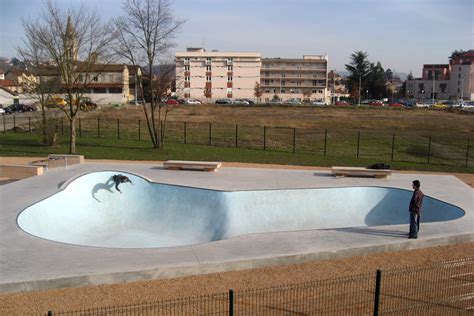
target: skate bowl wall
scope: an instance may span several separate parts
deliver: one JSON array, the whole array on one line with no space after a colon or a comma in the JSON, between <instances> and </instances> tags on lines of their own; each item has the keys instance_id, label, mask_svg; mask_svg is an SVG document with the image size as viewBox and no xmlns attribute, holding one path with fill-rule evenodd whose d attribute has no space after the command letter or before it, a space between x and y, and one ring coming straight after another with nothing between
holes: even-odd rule
<instances>
[{"instance_id":1,"label":"skate bowl wall","mask_svg":"<svg viewBox=\"0 0 474 316\"><path fill-rule=\"evenodd\" d=\"M120 248L153 248L179 246L211 242L247 234L287 231L327 229L368 226L408 224L409 219L407 206L413 192L401 189L378 187L357 187L244 191L228 192L153 183L139 176L123 172L104 171L86 174L73 180L61 191L25 209L18 217L17 221L20 228L31 235L54 241L85 246ZM422 223L456 220L465 215L463 210L451 204L426 196L423 202ZM121 194L115 189L112 176L119 173L128 176L134 184L126 183L120 185Z\"/></svg>"}]
</instances>

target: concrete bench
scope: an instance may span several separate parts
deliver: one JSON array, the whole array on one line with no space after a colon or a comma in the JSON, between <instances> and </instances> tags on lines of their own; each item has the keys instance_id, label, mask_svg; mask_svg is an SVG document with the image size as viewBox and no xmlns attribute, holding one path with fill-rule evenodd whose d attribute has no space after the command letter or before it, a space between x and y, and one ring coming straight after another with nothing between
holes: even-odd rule
<instances>
[{"instance_id":1,"label":"concrete bench","mask_svg":"<svg viewBox=\"0 0 474 316\"><path fill-rule=\"evenodd\" d=\"M385 178L391 175L391 170L387 169L370 169L359 167L332 167L332 174L343 177L343 176L366 177Z\"/></svg>"},{"instance_id":2,"label":"concrete bench","mask_svg":"<svg viewBox=\"0 0 474 316\"><path fill-rule=\"evenodd\" d=\"M59 159L64 159L66 165L80 164L84 163L84 157L83 155L63 154L50 154L49 156L48 154L48 159L56 160Z\"/></svg>"},{"instance_id":3,"label":"concrete bench","mask_svg":"<svg viewBox=\"0 0 474 316\"><path fill-rule=\"evenodd\" d=\"M0 166L0 177L5 177L11 179L17 180L35 176L42 175L43 173L43 167L41 166L16 165L11 164L4 164Z\"/></svg>"},{"instance_id":4,"label":"concrete bench","mask_svg":"<svg viewBox=\"0 0 474 316\"><path fill-rule=\"evenodd\" d=\"M164 168L172 170L193 170L210 171L214 171L220 167L221 167L221 162L215 162L193 161L186 161L172 160L168 160L163 163Z\"/></svg>"}]
</instances>

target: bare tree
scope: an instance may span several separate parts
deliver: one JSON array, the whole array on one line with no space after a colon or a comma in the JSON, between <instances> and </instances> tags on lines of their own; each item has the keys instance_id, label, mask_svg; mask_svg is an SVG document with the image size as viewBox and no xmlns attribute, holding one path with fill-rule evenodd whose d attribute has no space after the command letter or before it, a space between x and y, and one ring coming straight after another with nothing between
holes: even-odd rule
<instances>
[{"instance_id":1,"label":"bare tree","mask_svg":"<svg viewBox=\"0 0 474 316\"><path fill-rule=\"evenodd\" d=\"M260 99L263 94L263 92L259 82L255 82L254 91L254 95L257 99L257 102L260 102Z\"/></svg>"},{"instance_id":2,"label":"bare tree","mask_svg":"<svg viewBox=\"0 0 474 316\"><path fill-rule=\"evenodd\" d=\"M23 45L17 48L17 51L25 63L30 64L28 65L34 69L29 69L36 75L33 80L29 75L25 83L27 91L34 94L40 106L41 114L41 128L43 139L43 144L50 145L54 144L55 137L49 138L47 130L47 109L46 105L47 101L51 96L51 94L54 90L54 80L46 80L38 69L45 66L48 60L48 55L44 48L39 46L34 37L34 33L29 29L27 20L22 21L26 34L25 33L26 38L23 39Z\"/></svg>"},{"instance_id":3,"label":"bare tree","mask_svg":"<svg viewBox=\"0 0 474 316\"><path fill-rule=\"evenodd\" d=\"M110 61L109 47L114 35L109 25L101 22L99 17L95 12L83 6L66 10L62 9L51 0L46 0L44 11L37 20L24 23L25 33L38 48L42 52L44 52L48 65L45 69L39 68L38 72L46 71L45 80L59 79L61 83L61 92L67 95L67 106L61 108L69 120L70 126L69 153L76 153L76 132L75 123L83 93L97 76L105 71L107 65Z\"/></svg>"},{"instance_id":4,"label":"bare tree","mask_svg":"<svg viewBox=\"0 0 474 316\"><path fill-rule=\"evenodd\" d=\"M118 55L127 60L134 65L144 65L146 68L144 80L148 81L148 95L150 95L150 104L143 103L143 108L145 115L148 129L152 143L155 148L160 148L160 125L156 119L160 122L162 113L162 101L154 90L154 85L152 84L154 68L159 59L174 45L173 40L184 22L174 17L169 0L125 0L123 4L125 15L115 20L117 39L115 47L115 51ZM142 96L144 92L142 88Z\"/></svg>"}]
</instances>

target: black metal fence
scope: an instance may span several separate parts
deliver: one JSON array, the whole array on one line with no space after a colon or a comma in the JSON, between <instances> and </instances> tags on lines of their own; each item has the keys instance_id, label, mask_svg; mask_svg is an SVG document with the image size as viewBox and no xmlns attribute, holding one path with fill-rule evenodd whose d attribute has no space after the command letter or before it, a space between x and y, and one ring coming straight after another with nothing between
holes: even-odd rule
<instances>
[{"instance_id":1,"label":"black metal fence","mask_svg":"<svg viewBox=\"0 0 474 316\"><path fill-rule=\"evenodd\" d=\"M462 134L448 131L434 135L412 132L389 133L382 131L336 129L332 130L323 130L312 128L303 128L235 125L212 123L180 122L170 121L155 123L161 127L161 138L166 143L174 143L267 150L294 153L316 154L321 156L344 157L382 161L394 161L445 165L465 167L470 167L474 165L474 144L472 132ZM76 133L79 138L89 138L145 141L150 139L145 120L128 120L93 118L78 118L76 122ZM38 121L30 116L3 116L3 132L21 132L39 133ZM69 122L64 118L56 118L57 131L58 135L69 135Z\"/></svg>"},{"instance_id":2,"label":"black metal fence","mask_svg":"<svg viewBox=\"0 0 474 316\"><path fill-rule=\"evenodd\" d=\"M171 300L129 305L62 312L50 311L47 315L248 315L463 315L474 314L474 257L463 259L397 269L379 270L375 273L368 273L334 279L287 285L268 288L237 291L231 290L227 293L222 293Z\"/></svg>"}]
</instances>

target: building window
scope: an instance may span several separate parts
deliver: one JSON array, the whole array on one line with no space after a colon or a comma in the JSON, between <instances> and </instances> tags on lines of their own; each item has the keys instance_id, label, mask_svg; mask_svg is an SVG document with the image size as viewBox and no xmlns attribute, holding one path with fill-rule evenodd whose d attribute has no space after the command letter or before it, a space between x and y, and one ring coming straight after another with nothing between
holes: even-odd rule
<instances>
[{"instance_id":1,"label":"building window","mask_svg":"<svg viewBox=\"0 0 474 316\"><path fill-rule=\"evenodd\" d=\"M281 89L281 93L285 93L285 89Z\"/></svg>"},{"instance_id":2,"label":"building window","mask_svg":"<svg viewBox=\"0 0 474 316\"><path fill-rule=\"evenodd\" d=\"M207 62L211 62L211 58L209 57L207 57L206 60Z\"/></svg>"},{"instance_id":3,"label":"building window","mask_svg":"<svg viewBox=\"0 0 474 316\"><path fill-rule=\"evenodd\" d=\"M190 81L190 77L189 76L185 76L185 81Z\"/></svg>"},{"instance_id":4,"label":"building window","mask_svg":"<svg viewBox=\"0 0 474 316\"><path fill-rule=\"evenodd\" d=\"M189 65L185 65L185 71L190 71L190 66Z\"/></svg>"},{"instance_id":5,"label":"building window","mask_svg":"<svg viewBox=\"0 0 474 316\"><path fill-rule=\"evenodd\" d=\"M458 81L458 85L459 87L461 83L459 82L461 81Z\"/></svg>"},{"instance_id":6,"label":"building window","mask_svg":"<svg viewBox=\"0 0 474 316\"><path fill-rule=\"evenodd\" d=\"M270 93L270 91L271 90L268 89L264 90L264 93Z\"/></svg>"},{"instance_id":7,"label":"building window","mask_svg":"<svg viewBox=\"0 0 474 316\"><path fill-rule=\"evenodd\" d=\"M461 78L461 74L458 74L458 78Z\"/></svg>"},{"instance_id":8,"label":"building window","mask_svg":"<svg viewBox=\"0 0 474 316\"><path fill-rule=\"evenodd\" d=\"M227 94L232 94L232 88L227 88Z\"/></svg>"},{"instance_id":9,"label":"building window","mask_svg":"<svg viewBox=\"0 0 474 316\"><path fill-rule=\"evenodd\" d=\"M211 71L211 69L212 69L210 65L207 65L206 67L206 71Z\"/></svg>"},{"instance_id":10,"label":"building window","mask_svg":"<svg viewBox=\"0 0 474 316\"><path fill-rule=\"evenodd\" d=\"M264 83L265 85L269 85L269 80L265 80Z\"/></svg>"},{"instance_id":11,"label":"building window","mask_svg":"<svg viewBox=\"0 0 474 316\"><path fill-rule=\"evenodd\" d=\"M281 84L283 87L286 83L286 81L284 80L283 81L282 79Z\"/></svg>"},{"instance_id":12,"label":"building window","mask_svg":"<svg viewBox=\"0 0 474 316\"><path fill-rule=\"evenodd\" d=\"M461 67L459 67L459 71L461 71Z\"/></svg>"},{"instance_id":13,"label":"building window","mask_svg":"<svg viewBox=\"0 0 474 316\"><path fill-rule=\"evenodd\" d=\"M108 91L110 93L122 93L122 88L115 87L117 88L109 88Z\"/></svg>"},{"instance_id":14,"label":"building window","mask_svg":"<svg viewBox=\"0 0 474 316\"><path fill-rule=\"evenodd\" d=\"M285 78L286 76L285 72L284 74L283 72L281 75L282 78Z\"/></svg>"},{"instance_id":15,"label":"building window","mask_svg":"<svg viewBox=\"0 0 474 316\"><path fill-rule=\"evenodd\" d=\"M211 81L211 76L206 76L206 81L209 82Z\"/></svg>"},{"instance_id":16,"label":"building window","mask_svg":"<svg viewBox=\"0 0 474 316\"><path fill-rule=\"evenodd\" d=\"M441 93L446 93L447 88L447 84L446 83L442 83L441 85L440 83L440 87Z\"/></svg>"},{"instance_id":17,"label":"building window","mask_svg":"<svg viewBox=\"0 0 474 316\"><path fill-rule=\"evenodd\" d=\"M321 94L324 92L322 90L318 90L318 93Z\"/></svg>"},{"instance_id":18,"label":"building window","mask_svg":"<svg viewBox=\"0 0 474 316\"><path fill-rule=\"evenodd\" d=\"M460 93L460 88L459 89L458 87L457 92Z\"/></svg>"},{"instance_id":19,"label":"building window","mask_svg":"<svg viewBox=\"0 0 474 316\"><path fill-rule=\"evenodd\" d=\"M228 71L233 71L233 66L228 66Z\"/></svg>"},{"instance_id":20,"label":"building window","mask_svg":"<svg viewBox=\"0 0 474 316\"><path fill-rule=\"evenodd\" d=\"M184 60L188 62L189 62L190 58L188 57L187 56Z\"/></svg>"},{"instance_id":21,"label":"building window","mask_svg":"<svg viewBox=\"0 0 474 316\"><path fill-rule=\"evenodd\" d=\"M232 82L233 78L232 76L228 76L228 82Z\"/></svg>"},{"instance_id":22,"label":"building window","mask_svg":"<svg viewBox=\"0 0 474 316\"><path fill-rule=\"evenodd\" d=\"M232 62L233 60L233 58L229 58L231 57L227 58L227 62Z\"/></svg>"},{"instance_id":23,"label":"building window","mask_svg":"<svg viewBox=\"0 0 474 316\"><path fill-rule=\"evenodd\" d=\"M317 90L312 90L312 93L317 93Z\"/></svg>"},{"instance_id":24,"label":"building window","mask_svg":"<svg viewBox=\"0 0 474 316\"><path fill-rule=\"evenodd\" d=\"M98 76L94 76L93 79L93 81L98 82Z\"/></svg>"},{"instance_id":25,"label":"building window","mask_svg":"<svg viewBox=\"0 0 474 316\"><path fill-rule=\"evenodd\" d=\"M313 80L312 83L313 86L316 86L317 85L317 81L315 80Z\"/></svg>"}]
</instances>

